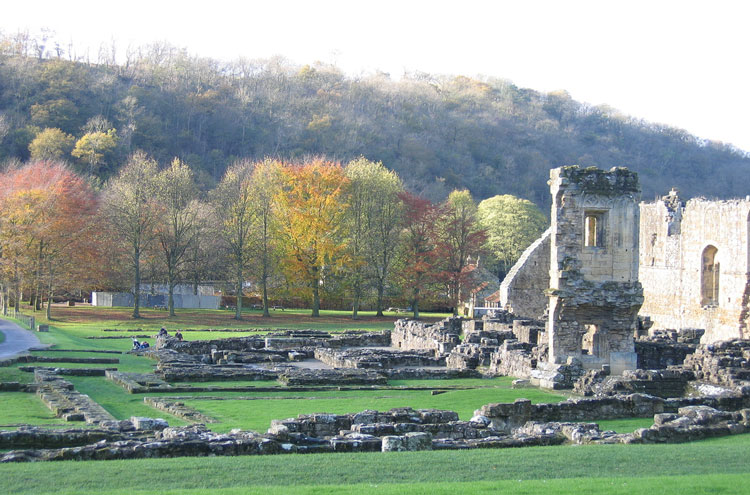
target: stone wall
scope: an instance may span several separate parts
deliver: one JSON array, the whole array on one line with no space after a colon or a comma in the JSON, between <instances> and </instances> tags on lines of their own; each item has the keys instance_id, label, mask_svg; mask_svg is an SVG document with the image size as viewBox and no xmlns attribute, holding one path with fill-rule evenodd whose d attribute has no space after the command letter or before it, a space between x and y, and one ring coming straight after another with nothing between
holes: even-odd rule
<instances>
[{"instance_id":1,"label":"stone wall","mask_svg":"<svg viewBox=\"0 0 750 495\"><path fill-rule=\"evenodd\" d=\"M527 248L503 280L500 286L500 304L502 308L508 309L518 316L536 318L540 318L546 313L548 298L545 292L549 287L550 245L551 229L548 229L533 243Z\"/></svg>"},{"instance_id":2,"label":"stone wall","mask_svg":"<svg viewBox=\"0 0 750 495\"><path fill-rule=\"evenodd\" d=\"M421 349L434 351L439 354L447 354L460 343L459 335L462 329L462 318L448 318L440 322L430 324L408 319L400 319L396 321L391 336L391 347L402 350L414 350Z\"/></svg>"},{"instance_id":3,"label":"stone wall","mask_svg":"<svg viewBox=\"0 0 750 495\"><path fill-rule=\"evenodd\" d=\"M510 432L531 421L546 422L570 421L581 422L611 419L647 417L663 413L677 413L681 407L702 406L731 410L747 408L750 397L737 397L724 399L704 398L686 398L666 399L638 393L634 394L588 399L571 399L557 403L533 404L528 399L518 399L512 403L487 404L475 412L475 415L487 418L491 427L499 431Z\"/></svg>"},{"instance_id":4,"label":"stone wall","mask_svg":"<svg viewBox=\"0 0 750 495\"><path fill-rule=\"evenodd\" d=\"M706 343L749 336L747 319L750 314L749 247L750 200L709 201L703 198L693 199L684 204L674 190L654 203L641 203L639 277L644 289L644 303L639 314L652 318L655 328L702 328L707 330L702 342ZM719 264L718 299L707 304L702 295L702 259L704 250L710 246L717 248L715 261Z\"/></svg>"},{"instance_id":5,"label":"stone wall","mask_svg":"<svg viewBox=\"0 0 750 495\"><path fill-rule=\"evenodd\" d=\"M38 385L37 394L49 409L57 416L69 421L85 421L90 424L95 424L116 420L113 416L88 396L77 392L71 383L48 371L42 370L36 370L34 374L35 380Z\"/></svg>"},{"instance_id":6,"label":"stone wall","mask_svg":"<svg viewBox=\"0 0 750 495\"><path fill-rule=\"evenodd\" d=\"M361 348L349 349L335 349L319 347L314 350L314 357L330 366L337 368L348 368L385 370L390 368L408 366L413 367L436 366L445 366L445 357L436 357L433 350L423 350L403 351Z\"/></svg>"},{"instance_id":7,"label":"stone wall","mask_svg":"<svg viewBox=\"0 0 750 495\"><path fill-rule=\"evenodd\" d=\"M640 339L635 341L634 345L637 356L637 367L640 369L665 369L670 366L683 364L687 356L694 353L697 347L695 344L687 344L675 342L668 342Z\"/></svg>"},{"instance_id":8,"label":"stone wall","mask_svg":"<svg viewBox=\"0 0 750 495\"><path fill-rule=\"evenodd\" d=\"M570 444L655 443L682 442L747 432L750 427L750 409L737 409L738 403L730 404L734 409L720 410L721 403L699 404L695 400L667 401L636 395L618 398L617 404L610 399L533 405L525 399L511 404L490 404L482 407L470 421L460 421L454 411L399 408L384 412L368 410L350 414L332 414L320 413L273 421L267 434L235 430L225 434L213 433L201 424L184 427L169 427L163 419L133 418L129 421L110 422L106 431L58 431L51 435L49 430L36 429L32 432L0 432L0 446L23 447L42 445L49 447L65 443L66 447L14 450L0 454L0 463L63 460L100 460L197 456L263 455L289 453L352 452L515 447ZM601 431L595 423L550 421L544 418L570 417L581 418L596 414L598 419L619 414L642 416L658 410L654 417L654 425L628 434ZM524 418L543 418L537 421Z\"/></svg>"},{"instance_id":9,"label":"stone wall","mask_svg":"<svg viewBox=\"0 0 750 495\"><path fill-rule=\"evenodd\" d=\"M697 379L716 384L734 387L743 387L750 392L750 340L746 339L742 340L737 340L719 342L699 347L696 352L687 357L684 364L685 368L694 371Z\"/></svg>"},{"instance_id":10,"label":"stone wall","mask_svg":"<svg viewBox=\"0 0 750 495\"><path fill-rule=\"evenodd\" d=\"M574 166L551 169L552 215L550 257L549 317L548 323L550 363L561 364L573 356L587 368L598 368L606 364L616 373L637 367L632 337L636 327L638 310L643 300L641 286L638 280L638 232L639 210L636 202L640 194L637 175L623 168L614 168L608 172L593 168L584 169Z\"/></svg>"}]
</instances>

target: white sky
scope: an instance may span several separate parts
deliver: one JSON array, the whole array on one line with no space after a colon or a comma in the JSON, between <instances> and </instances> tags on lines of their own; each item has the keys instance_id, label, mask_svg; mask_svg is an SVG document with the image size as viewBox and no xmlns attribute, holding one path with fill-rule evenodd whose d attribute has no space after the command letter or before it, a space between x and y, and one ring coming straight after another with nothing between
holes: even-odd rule
<instances>
[{"instance_id":1,"label":"white sky","mask_svg":"<svg viewBox=\"0 0 750 495\"><path fill-rule=\"evenodd\" d=\"M750 68L747 63L750 46L750 2L739 0L626 1L526 0L503 1L317 0L300 1L284 0L225 0L199 1L131 0L127 2L41 0L29 1L11 0L0 7L0 29L9 34L21 29L34 34L44 27L52 29L59 40L72 40L76 47L91 46L92 59L96 59L99 44L115 42L121 54L130 46L165 40L194 54L225 60L281 56L300 64L322 61L335 64L352 75L380 69L397 77L405 71L502 77L522 86L545 92L565 88L574 99L593 104L606 104L632 116L681 128L701 137L729 143L750 152Z\"/></svg>"}]
</instances>

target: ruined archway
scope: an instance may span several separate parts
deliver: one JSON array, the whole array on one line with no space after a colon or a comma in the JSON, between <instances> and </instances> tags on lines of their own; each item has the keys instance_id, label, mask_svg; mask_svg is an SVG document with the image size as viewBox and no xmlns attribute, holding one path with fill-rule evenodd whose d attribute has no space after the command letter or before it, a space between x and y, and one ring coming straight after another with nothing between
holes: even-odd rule
<instances>
[{"instance_id":1,"label":"ruined archway","mask_svg":"<svg viewBox=\"0 0 750 495\"><path fill-rule=\"evenodd\" d=\"M703 251L701 261L701 305L706 306L715 306L719 304L719 291L720 265L717 258L718 250L714 245L708 245Z\"/></svg>"}]
</instances>

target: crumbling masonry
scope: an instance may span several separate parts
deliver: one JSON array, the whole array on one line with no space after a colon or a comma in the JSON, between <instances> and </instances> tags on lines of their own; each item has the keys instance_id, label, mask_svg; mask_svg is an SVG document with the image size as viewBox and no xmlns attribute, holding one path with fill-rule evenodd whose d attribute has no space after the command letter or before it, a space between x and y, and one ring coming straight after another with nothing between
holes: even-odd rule
<instances>
[{"instance_id":1,"label":"crumbling masonry","mask_svg":"<svg viewBox=\"0 0 750 495\"><path fill-rule=\"evenodd\" d=\"M563 364L571 357L579 359L585 368L594 369L608 364L613 374L636 368L637 361L633 340L638 311L643 301L643 291L638 279L638 203L640 189L636 174L623 168L614 168L607 172L593 168L583 169L574 166L552 169L550 183L553 203L551 232L548 325L550 363Z\"/></svg>"}]
</instances>

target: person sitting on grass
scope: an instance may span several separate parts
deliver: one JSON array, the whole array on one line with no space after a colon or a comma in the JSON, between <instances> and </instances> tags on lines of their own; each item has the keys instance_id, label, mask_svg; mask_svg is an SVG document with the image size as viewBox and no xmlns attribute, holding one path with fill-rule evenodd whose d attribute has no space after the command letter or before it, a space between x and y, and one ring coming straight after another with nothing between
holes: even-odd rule
<instances>
[{"instance_id":1,"label":"person sitting on grass","mask_svg":"<svg viewBox=\"0 0 750 495\"><path fill-rule=\"evenodd\" d=\"M158 337L164 337L168 336L168 333L164 327L162 327L159 332L157 336Z\"/></svg>"},{"instance_id":2,"label":"person sitting on grass","mask_svg":"<svg viewBox=\"0 0 750 495\"><path fill-rule=\"evenodd\" d=\"M175 333L175 337L180 341L184 340L183 339L183 336L181 332L179 330Z\"/></svg>"},{"instance_id":3,"label":"person sitting on grass","mask_svg":"<svg viewBox=\"0 0 750 495\"><path fill-rule=\"evenodd\" d=\"M148 349L150 346L148 342L142 342L139 349L141 350Z\"/></svg>"},{"instance_id":4,"label":"person sitting on grass","mask_svg":"<svg viewBox=\"0 0 750 495\"><path fill-rule=\"evenodd\" d=\"M138 350L140 348L140 344L138 340L134 337L133 338L132 346L133 345L132 349L134 350Z\"/></svg>"}]
</instances>

